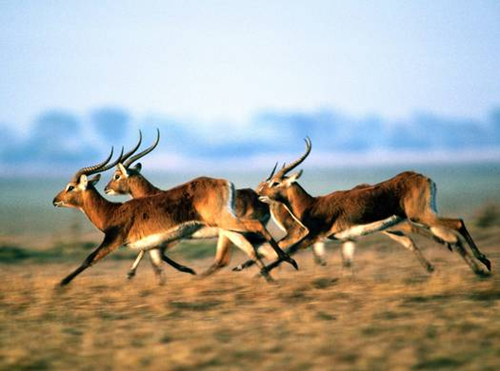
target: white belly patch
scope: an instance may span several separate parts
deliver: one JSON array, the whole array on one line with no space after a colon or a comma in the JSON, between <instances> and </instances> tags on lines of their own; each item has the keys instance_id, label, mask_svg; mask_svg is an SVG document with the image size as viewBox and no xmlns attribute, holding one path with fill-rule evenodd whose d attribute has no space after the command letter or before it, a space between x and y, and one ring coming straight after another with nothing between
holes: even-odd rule
<instances>
[{"instance_id":1,"label":"white belly patch","mask_svg":"<svg viewBox=\"0 0 500 371\"><path fill-rule=\"evenodd\" d=\"M188 237L186 238L193 239L202 239L215 238L219 236L219 231L220 229L216 227L210 227L204 226Z\"/></svg>"},{"instance_id":2,"label":"white belly patch","mask_svg":"<svg viewBox=\"0 0 500 371\"><path fill-rule=\"evenodd\" d=\"M334 234L333 237L339 240L344 240L353 238L384 230L401 222L403 219L397 216L393 215L393 216L379 221L367 224L360 225L356 225L349 228L340 232Z\"/></svg>"},{"instance_id":3,"label":"white belly patch","mask_svg":"<svg viewBox=\"0 0 500 371\"><path fill-rule=\"evenodd\" d=\"M148 250L162 245L162 244L183 238L188 238L199 229L203 227L204 225L198 222L188 222L190 223L185 223L160 233L152 234L139 239L133 242L127 243L126 242L125 246L132 249L143 250Z\"/></svg>"}]
</instances>

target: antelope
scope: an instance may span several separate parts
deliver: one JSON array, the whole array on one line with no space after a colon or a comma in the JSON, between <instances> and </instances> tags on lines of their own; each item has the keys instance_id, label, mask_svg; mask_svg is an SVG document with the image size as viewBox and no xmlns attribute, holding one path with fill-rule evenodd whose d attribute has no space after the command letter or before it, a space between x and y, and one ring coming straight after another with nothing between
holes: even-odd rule
<instances>
[{"instance_id":1,"label":"antelope","mask_svg":"<svg viewBox=\"0 0 500 371\"><path fill-rule=\"evenodd\" d=\"M314 197L307 193L297 182L302 174L302 170L288 176L287 174L301 164L310 153L312 145L307 137L305 153L289 165L285 166L277 173L272 172L270 177L259 184L257 191L262 201L271 200L283 203L309 231L305 237L289 246L285 251L291 254L325 238L342 241L381 231L385 231L404 222L424 228L438 240L443 241L456 249L476 275L485 275L484 271L480 269L470 254L464 247L459 236L465 239L474 255L490 272L491 263L475 244L462 219L456 219L439 217L437 213L436 194L436 184L429 177L410 171L401 173L390 179L371 186L360 187L345 191L336 191L324 196ZM265 267L269 271L282 262L276 261Z\"/></svg>"},{"instance_id":2,"label":"antelope","mask_svg":"<svg viewBox=\"0 0 500 371\"><path fill-rule=\"evenodd\" d=\"M415 256L421 265L430 273L434 272L434 266L426 259L412 239L407 234L411 233L419 234L425 237L434 239L437 242L446 245L451 251L451 246L441 239L434 236L425 230L419 227L403 221L397 228L384 231L382 233L415 254ZM352 263L356 246L356 241L353 237L342 241L341 254L343 268L352 269ZM326 265L323 259L325 243L322 240L313 244L313 251L316 263ZM255 261L249 260L244 263L234 268L235 271L240 271L253 265ZM287 246L299 241L301 237L297 239L292 238L287 241L288 245L280 241L281 246ZM280 202L272 201L271 205L281 205L288 215L290 215L287 208ZM352 189L359 189L372 186L368 184L361 184ZM302 237L305 230L307 235L307 229L302 223L298 222L302 227ZM266 202L270 202L270 199L262 199ZM267 181L271 180L272 175L266 180ZM271 174L274 174L275 170L274 168Z\"/></svg>"},{"instance_id":3,"label":"antelope","mask_svg":"<svg viewBox=\"0 0 500 371\"><path fill-rule=\"evenodd\" d=\"M418 234L428 238L432 239L436 242L445 245L451 252L451 246L443 240L431 234L431 233L424 229L408 222L402 222L397 225L397 229L391 228L381 232L383 234L401 245L405 248L413 252L421 265L430 273L434 272L434 267L424 256L413 240L408 234ZM354 254L356 247L356 239L350 239L343 242L341 252L342 260L344 268L352 268ZM360 184L352 189L360 189L372 186L369 184Z\"/></svg>"},{"instance_id":4,"label":"antelope","mask_svg":"<svg viewBox=\"0 0 500 371\"><path fill-rule=\"evenodd\" d=\"M239 233L248 231L261 234L275 250L279 258L285 260L298 269L296 262L281 250L271 236L259 222L250 220L239 220L234 213L234 186L228 180L200 177L167 191L148 197L133 199L124 203L114 203L107 200L94 188L100 177L100 173L89 179L89 176L108 169L107 165L112 157L113 149L107 159L101 163L78 170L64 189L59 192L53 200L53 206L75 208L82 211L96 227L104 233L104 238L100 245L88 256L80 266L61 281L60 286L67 285L79 274L121 246L139 250L149 250L158 246L165 246L171 242L188 237L205 226L224 228L227 232L239 236L240 241L245 239ZM258 260L262 275L267 279L271 279L258 255L251 244L247 243L246 252L253 258ZM122 155L112 165L117 165Z\"/></svg>"},{"instance_id":5,"label":"antelope","mask_svg":"<svg viewBox=\"0 0 500 371\"><path fill-rule=\"evenodd\" d=\"M157 129L157 136L155 141L152 145L141 152L132 156L138 149L142 142L142 134L139 130L139 140L134 148L121 157L114 174L104 189L107 195L129 195L133 198L139 198L159 194L164 192L152 184L141 174L142 167L141 163L131 166L137 161L153 151L158 145L161 136ZM283 205L274 202L271 206L259 201L257 194L253 189L236 189L235 198L235 211L237 216L242 219L250 219L258 221L265 226L272 217L281 230L287 233L285 238L295 240L301 237L305 231L301 224L296 222ZM240 240L231 239L224 230L210 227L204 227L188 238L208 238L219 237L214 262L201 276L207 276L212 274L229 264L230 246L231 242L245 251L245 246L241 246ZM245 233L245 238L251 242L258 247L266 241L262 236L254 233ZM128 273L129 278L134 277L138 266L145 253L141 250ZM151 261L156 272L161 275L161 261L152 257ZM319 264L324 263L316 246L315 259ZM275 258L274 254L264 249L264 256L268 258ZM151 249L148 253L158 255L158 249ZM241 270L242 268L237 267L233 270Z\"/></svg>"}]
</instances>

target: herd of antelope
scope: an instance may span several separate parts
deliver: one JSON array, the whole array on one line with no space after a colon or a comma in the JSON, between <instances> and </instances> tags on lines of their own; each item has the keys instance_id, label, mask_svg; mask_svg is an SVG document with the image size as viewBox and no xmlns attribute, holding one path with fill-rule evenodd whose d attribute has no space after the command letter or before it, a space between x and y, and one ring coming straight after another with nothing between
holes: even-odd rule
<instances>
[{"instance_id":1,"label":"herd of antelope","mask_svg":"<svg viewBox=\"0 0 500 371\"><path fill-rule=\"evenodd\" d=\"M324 264L323 249L325 239L343 242L342 250L344 265L351 265L356 238L379 231L414 253L419 262L431 273L434 269L410 237L409 233L417 233L457 251L476 275L486 275L491 269L491 262L477 247L467 230L463 220L439 217L436 208L436 185L431 179L415 172L403 172L390 179L374 185L363 184L349 190L336 191L324 196L311 196L297 181L303 172L289 173L301 164L311 152L311 142L307 137L305 153L292 163L286 164L278 171L276 165L267 179L259 184L256 191L249 189L235 189L232 183L223 179L200 177L168 190L162 190L153 185L141 174L142 166L135 162L155 149L161 137L158 130L156 141L142 152L136 153L143 142L141 132L137 145L127 153L122 152L112 163L113 149L104 162L78 170L64 189L57 194L53 201L53 206L75 208L82 211L95 226L104 233L104 239L79 267L61 281L60 285L67 285L79 274L110 253L123 246L138 250L138 255L128 273L129 278L133 277L141 260L147 251L160 283L164 283L162 261L180 271L195 274L192 269L178 263L167 256L166 251L182 239L201 239L218 237L215 258L212 264L202 275L207 277L229 263L231 243L245 252L250 259L232 270L238 271L257 264L263 277L272 282L270 271L285 261L298 270L298 265L291 256L299 250L312 246L316 263ZM104 190L107 195L130 195L132 199L123 203L110 202L95 189L101 173L117 166L115 172ZM266 227L271 219L286 235L277 243ZM487 268L487 272L478 266L476 259ZM464 246L462 238L466 241L473 255ZM265 266L263 258L274 261Z\"/></svg>"}]
</instances>

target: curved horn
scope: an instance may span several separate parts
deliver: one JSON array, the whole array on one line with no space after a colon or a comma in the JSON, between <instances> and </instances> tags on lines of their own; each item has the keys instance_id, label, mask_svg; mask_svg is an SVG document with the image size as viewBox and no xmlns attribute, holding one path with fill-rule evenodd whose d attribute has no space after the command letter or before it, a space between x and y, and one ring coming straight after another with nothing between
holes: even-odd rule
<instances>
[{"instance_id":1,"label":"curved horn","mask_svg":"<svg viewBox=\"0 0 500 371\"><path fill-rule=\"evenodd\" d=\"M267 181L271 180L271 179L273 176L276 170L278 163L277 161L271 173L267 179L265 180Z\"/></svg>"},{"instance_id":2,"label":"curved horn","mask_svg":"<svg viewBox=\"0 0 500 371\"><path fill-rule=\"evenodd\" d=\"M277 174L277 176L283 176L292 170L303 162L307 157L310 153L312 148L312 144L310 138L306 137L304 140L306 144L306 150L304 154L299 158L290 164L283 167Z\"/></svg>"},{"instance_id":3,"label":"curved horn","mask_svg":"<svg viewBox=\"0 0 500 371\"><path fill-rule=\"evenodd\" d=\"M90 175L96 173L110 161L113 155L114 148L112 147L109 155L106 160L98 164L91 166L82 168L75 173L74 178L73 176L74 181L78 181L81 175Z\"/></svg>"},{"instance_id":4,"label":"curved horn","mask_svg":"<svg viewBox=\"0 0 500 371\"><path fill-rule=\"evenodd\" d=\"M112 168L118 164L118 163L123 161L123 156L124 147L122 147L120 155L118 156L116 160L111 163L108 164L98 170L98 172L103 172L108 170Z\"/></svg>"},{"instance_id":5,"label":"curved horn","mask_svg":"<svg viewBox=\"0 0 500 371\"><path fill-rule=\"evenodd\" d=\"M137 151L140 146L142 142L142 133L140 129L139 131L139 140L135 147L126 153L122 156L121 155L120 161L123 163L125 161Z\"/></svg>"},{"instance_id":6,"label":"curved horn","mask_svg":"<svg viewBox=\"0 0 500 371\"><path fill-rule=\"evenodd\" d=\"M123 163L123 165L127 168L134 162L143 157L155 149L159 142L160 138L160 132L158 128L157 130L157 137L155 143L151 146L143 151L135 155Z\"/></svg>"}]
</instances>

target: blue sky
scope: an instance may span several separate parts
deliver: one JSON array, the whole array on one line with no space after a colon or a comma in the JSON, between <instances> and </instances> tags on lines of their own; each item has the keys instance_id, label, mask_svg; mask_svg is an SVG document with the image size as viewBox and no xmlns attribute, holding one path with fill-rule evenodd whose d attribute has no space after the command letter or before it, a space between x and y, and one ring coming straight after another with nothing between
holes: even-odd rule
<instances>
[{"instance_id":1,"label":"blue sky","mask_svg":"<svg viewBox=\"0 0 500 371\"><path fill-rule=\"evenodd\" d=\"M500 105L500 1L490 1L176 1L2 1L0 5L0 123L26 130L41 112L54 108L71 111L84 116L91 110L103 106L123 107L136 117L167 113L188 122L202 122L206 125L233 122L242 125L263 109L306 111L331 108L356 116L375 114L393 120L408 116L417 111L427 111L442 116L484 119L493 107Z\"/></svg>"}]
</instances>

